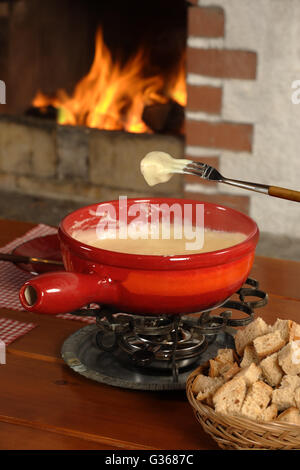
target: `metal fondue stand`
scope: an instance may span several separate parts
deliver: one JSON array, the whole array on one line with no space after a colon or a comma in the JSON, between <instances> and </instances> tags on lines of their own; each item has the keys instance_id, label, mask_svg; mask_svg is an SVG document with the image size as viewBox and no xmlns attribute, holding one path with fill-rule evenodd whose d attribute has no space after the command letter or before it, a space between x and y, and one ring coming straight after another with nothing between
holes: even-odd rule
<instances>
[{"instance_id":1,"label":"metal fondue stand","mask_svg":"<svg viewBox=\"0 0 300 470\"><path fill-rule=\"evenodd\" d=\"M235 327L246 326L254 320L254 309L266 305L268 298L267 294L259 289L259 284L256 280L248 278L243 287L236 293L239 300L227 300L221 306L225 310L219 315L211 315L212 310L188 315L163 315L148 316L119 313L105 307L93 309L87 308L72 313L79 315L96 317L96 323L78 330L65 341L62 348L62 358L76 372L92 380L109 385L139 390L169 390L184 389L188 375L199 365L214 357L220 348L234 348ZM233 310L244 312L245 318L231 318ZM247 296L253 299L246 301Z\"/></svg>"}]
</instances>

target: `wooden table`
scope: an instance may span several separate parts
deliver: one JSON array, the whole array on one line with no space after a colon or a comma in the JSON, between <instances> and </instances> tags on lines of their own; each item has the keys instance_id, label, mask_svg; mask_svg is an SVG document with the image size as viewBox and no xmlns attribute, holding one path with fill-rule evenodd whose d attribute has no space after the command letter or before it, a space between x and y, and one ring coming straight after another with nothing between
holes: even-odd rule
<instances>
[{"instance_id":1,"label":"wooden table","mask_svg":"<svg viewBox=\"0 0 300 470\"><path fill-rule=\"evenodd\" d=\"M72 333L84 326L83 322L66 320L24 312L1 309L0 316L35 323L39 326L7 347L7 364L0 366L0 449L56 449L115 450L119 449L136 450L143 449L168 450L219 449L213 440L203 432L195 417L183 391L146 392L122 389L100 384L87 379L73 372L63 361L60 356L60 350L63 343ZM263 308L256 310L256 315L260 315L271 324L277 317L293 319L300 322L300 263L280 260L256 257L251 276L260 281L260 288L269 293L269 304ZM0 220L0 247L24 233L34 225L26 223Z\"/></svg>"}]
</instances>

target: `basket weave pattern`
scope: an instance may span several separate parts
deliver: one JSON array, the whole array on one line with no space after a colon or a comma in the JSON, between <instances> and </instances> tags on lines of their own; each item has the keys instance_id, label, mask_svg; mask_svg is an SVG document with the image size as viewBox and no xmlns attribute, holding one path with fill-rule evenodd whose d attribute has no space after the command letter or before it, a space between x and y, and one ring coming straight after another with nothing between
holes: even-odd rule
<instances>
[{"instance_id":1,"label":"basket weave pattern","mask_svg":"<svg viewBox=\"0 0 300 470\"><path fill-rule=\"evenodd\" d=\"M250 449L273 450L283 450L300 449L300 426L277 422L259 423L249 419L230 416L224 416L216 413L213 408L204 404L196 399L192 391L192 382L199 373L197 368L189 377L187 381L186 388L187 396L197 419L204 429L217 443L223 449L250 450Z\"/></svg>"}]
</instances>

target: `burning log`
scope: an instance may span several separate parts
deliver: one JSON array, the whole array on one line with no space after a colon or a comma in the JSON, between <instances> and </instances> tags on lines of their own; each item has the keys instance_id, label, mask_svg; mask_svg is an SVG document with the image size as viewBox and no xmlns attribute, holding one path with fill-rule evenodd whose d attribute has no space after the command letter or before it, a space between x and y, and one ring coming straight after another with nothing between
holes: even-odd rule
<instances>
[{"instance_id":1,"label":"burning log","mask_svg":"<svg viewBox=\"0 0 300 470\"><path fill-rule=\"evenodd\" d=\"M149 60L148 55L142 47L124 65L117 59L113 59L112 54L104 42L101 26L96 33L95 53L94 60L88 73L77 83L71 96L64 89L58 89L54 96L48 96L39 91L31 104L37 108L45 108L52 106L58 110L57 120L58 124L81 125L89 127L110 130L122 130L135 133L145 133L151 131L166 133L175 133L181 128L183 121L183 110L186 100L186 90L184 62L182 57L172 79L168 79L163 73L155 73L148 75L144 73ZM156 108L163 108L161 118L150 117L157 114ZM146 107L144 103L153 103L153 110L151 105ZM149 120L150 126L145 125ZM144 109L144 118L141 117Z\"/></svg>"},{"instance_id":2,"label":"burning log","mask_svg":"<svg viewBox=\"0 0 300 470\"><path fill-rule=\"evenodd\" d=\"M28 108L25 112L25 115L32 117L45 118L43 119L57 120L58 110L54 107L51 105L47 105L49 106L41 107L36 107L32 106Z\"/></svg>"},{"instance_id":3,"label":"burning log","mask_svg":"<svg viewBox=\"0 0 300 470\"><path fill-rule=\"evenodd\" d=\"M157 103L149 106L145 106L142 116L142 118L146 125L153 131L159 133L173 133L177 134L181 132L184 122L184 107L175 101L171 99L166 103Z\"/></svg>"}]
</instances>

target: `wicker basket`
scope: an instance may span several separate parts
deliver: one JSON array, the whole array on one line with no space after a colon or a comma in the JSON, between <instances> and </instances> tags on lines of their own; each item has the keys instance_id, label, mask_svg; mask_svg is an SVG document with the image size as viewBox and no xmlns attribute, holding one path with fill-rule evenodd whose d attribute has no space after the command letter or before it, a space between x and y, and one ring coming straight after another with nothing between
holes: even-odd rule
<instances>
[{"instance_id":1,"label":"wicker basket","mask_svg":"<svg viewBox=\"0 0 300 470\"><path fill-rule=\"evenodd\" d=\"M300 449L300 426L275 422L263 423L258 423L248 419L229 416L223 416L216 413L213 408L204 404L196 399L192 391L192 383L196 376L200 373L201 369L197 368L188 378L186 388L188 399L193 409L195 415L205 431L213 438L222 449L226 449L247 450L251 449L272 450L283 450Z\"/></svg>"}]
</instances>

